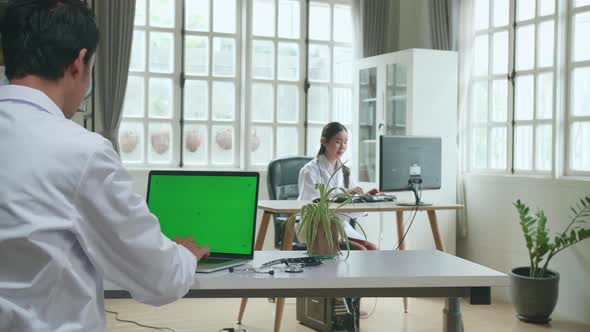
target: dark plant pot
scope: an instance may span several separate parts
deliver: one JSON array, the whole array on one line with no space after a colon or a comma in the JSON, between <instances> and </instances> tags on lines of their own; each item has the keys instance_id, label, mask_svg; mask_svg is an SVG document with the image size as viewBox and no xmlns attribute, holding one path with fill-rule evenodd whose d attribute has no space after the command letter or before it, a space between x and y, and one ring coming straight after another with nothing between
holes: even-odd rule
<instances>
[{"instance_id":1,"label":"dark plant pot","mask_svg":"<svg viewBox=\"0 0 590 332\"><path fill-rule=\"evenodd\" d=\"M543 278L534 278L530 277L530 267L519 267L513 269L510 274L511 284L511 298L517 312L517 318L525 322L540 324L546 324L551 320L550 317L556 305L558 297L559 273L548 270Z\"/></svg>"}]
</instances>

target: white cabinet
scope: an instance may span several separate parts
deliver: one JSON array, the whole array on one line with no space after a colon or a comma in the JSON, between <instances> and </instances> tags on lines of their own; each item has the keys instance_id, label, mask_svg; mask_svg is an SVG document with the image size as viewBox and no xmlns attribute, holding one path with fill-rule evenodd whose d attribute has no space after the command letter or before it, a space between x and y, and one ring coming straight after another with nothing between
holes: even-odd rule
<instances>
[{"instance_id":1,"label":"white cabinet","mask_svg":"<svg viewBox=\"0 0 590 332\"><path fill-rule=\"evenodd\" d=\"M394 135L433 136L442 138L442 150L441 189L424 191L422 195L423 201L439 204L456 202L456 179L458 160L457 141L458 57L456 52L418 49L412 49L358 60L356 67L354 101L358 127L353 128L352 142L353 146L353 170L365 189L378 187L379 161L379 135ZM397 242L394 218L391 214L371 214L361 221L371 241L379 243L382 249L392 249ZM426 213L419 213L405 241L408 249L434 249ZM440 211L436 214L447 252L455 253L455 233L456 213L452 211ZM413 201L413 193L409 192L396 192L399 201ZM407 212L404 218L410 218L411 214Z\"/></svg>"},{"instance_id":2,"label":"white cabinet","mask_svg":"<svg viewBox=\"0 0 590 332\"><path fill-rule=\"evenodd\" d=\"M454 166L451 172L456 172L457 112L457 84L458 73L457 64L458 58L456 52L420 49L411 49L358 60L356 68L355 83L355 104L358 117L353 164L358 180L362 182L377 184L379 171L379 135L410 135L443 137L443 164L451 161ZM455 174L443 174L443 178L455 179Z\"/></svg>"}]
</instances>

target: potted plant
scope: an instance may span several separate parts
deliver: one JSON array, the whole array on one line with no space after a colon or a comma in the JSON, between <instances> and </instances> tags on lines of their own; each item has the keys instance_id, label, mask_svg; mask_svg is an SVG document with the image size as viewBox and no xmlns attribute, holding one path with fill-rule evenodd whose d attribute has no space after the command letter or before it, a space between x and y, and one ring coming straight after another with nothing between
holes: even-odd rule
<instances>
[{"instance_id":1,"label":"potted plant","mask_svg":"<svg viewBox=\"0 0 590 332\"><path fill-rule=\"evenodd\" d=\"M315 188L319 191L319 197L312 202L301 207L301 211L290 217L287 222L294 223L299 217L299 225L296 235L299 238L302 232L305 232L305 237L307 244L307 255L325 258L333 258L340 252L339 237L344 241L347 249L347 257L350 250L350 247L346 233L338 217L337 209L345 206L351 203L352 199L345 188L337 187L328 188L327 184L331 183L332 179L343 166L341 164L332 174L326 183L319 183L315 184ZM366 237L365 232L358 223L356 224ZM336 200L341 203L335 203ZM331 195L336 192L337 194Z\"/></svg>"},{"instance_id":2,"label":"potted plant","mask_svg":"<svg viewBox=\"0 0 590 332\"><path fill-rule=\"evenodd\" d=\"M534 215L530 215L530 209L518 199L514 205L518 211L521 226L529 255L529 266L514 268L511 272L511 296L517 312L517 316L521 321L544 324L548 322L557 302L558 294L559 273L548 269L549 262L555 255L583 240L590 238L590 228L583 227L590 221L590 196L587 196L571 207L571 221L565 229L551 238L549 234L549 230L546 225L547 219L543 211L539 209Z\"/></svg>"}]
</instances>

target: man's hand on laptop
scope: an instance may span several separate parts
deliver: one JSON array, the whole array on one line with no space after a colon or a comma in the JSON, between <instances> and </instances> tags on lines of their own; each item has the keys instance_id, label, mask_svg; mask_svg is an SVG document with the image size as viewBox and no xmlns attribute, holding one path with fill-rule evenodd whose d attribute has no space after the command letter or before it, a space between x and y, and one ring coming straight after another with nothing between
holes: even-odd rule
<instances>
[{"instance_id":1,"label":"man's hand on laptop","mask_svg":"<svg viewBox=\"0 0 590 332\"><path fill-rule=\"evenodd\" d=\"M210 254L210 248L207 246L200 247L194 240L194 238L190 236L189 236L185 238L179 237L174 238L174 241L178 244L183 246L196 256L197 260L201 259L202 258L207 258Z\"/></svg>"}]
</instances>

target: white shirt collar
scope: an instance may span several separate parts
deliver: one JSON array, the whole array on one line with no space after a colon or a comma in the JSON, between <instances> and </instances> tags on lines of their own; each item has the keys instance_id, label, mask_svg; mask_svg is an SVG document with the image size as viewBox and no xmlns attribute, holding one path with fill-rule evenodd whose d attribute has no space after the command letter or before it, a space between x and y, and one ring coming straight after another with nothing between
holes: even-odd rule
<instances>
[{"instance_id":1,"label":"white shirt collar","mask_svg":"<svg viewBox=\"0 0 590 332\"><path fill-rule=\"evenodd\" d=\"M318 161L320 164L322 169L326 171L327 173L331 175L334 171L335 169L334 164L329 161L325 156L326 155L321 155L317 157ZM337 163L337 167L340 165L338 161Z\"/></svg>"},{"instance_id":2,"label":"white shirt collar","mask_svg":"<svg viewBox=\"0 0 590 332\"><path fill-rule=\"evenodd\" d=\"M4 86L0 86L0 101L15 101L25 103L35 107L41 110L65 119L63 112L46 94L39 90L24 86L18 85L6 85Z\"/></svg>"}]
</instances>

